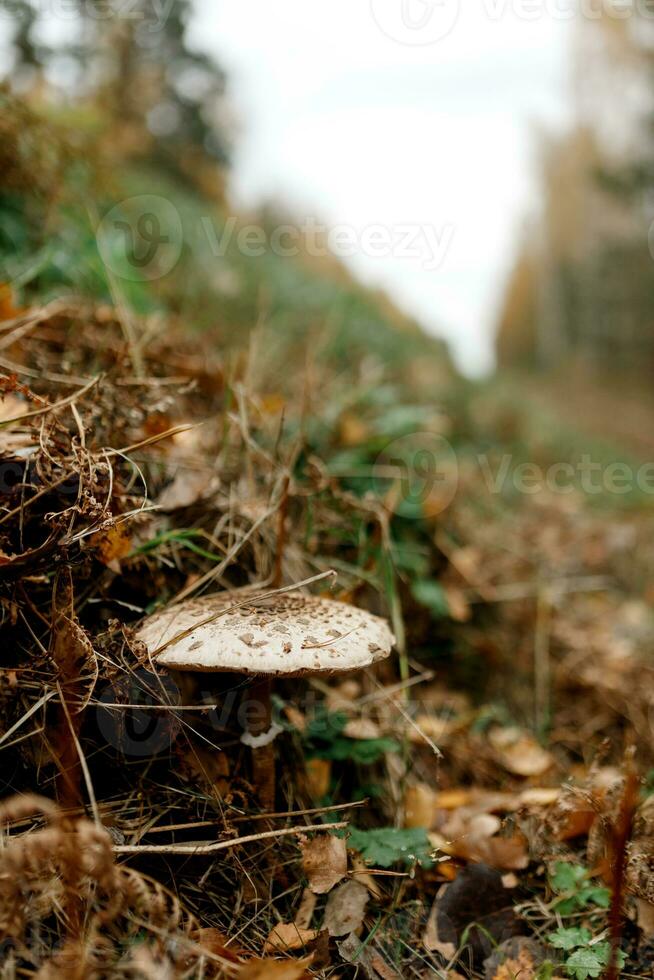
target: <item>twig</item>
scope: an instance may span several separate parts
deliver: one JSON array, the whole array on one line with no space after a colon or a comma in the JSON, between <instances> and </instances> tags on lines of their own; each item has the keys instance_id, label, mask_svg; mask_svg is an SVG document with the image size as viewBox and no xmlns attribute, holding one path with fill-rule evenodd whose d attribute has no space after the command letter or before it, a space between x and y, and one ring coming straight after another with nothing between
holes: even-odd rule
<instances>
[{"instance_id":1,"label":"twig","mask_svg":"<svg viewBox=\"0 0 654 980\"><path fill-rule=\"evenodd\" d=\"M78 755L88 794L91 807L96 825L101 827L102 823L92 783L90 772L85 757L70 716L60 683L57 680L57 687L60 697L61 703L74 745Z\"/></svg>"},{"instance_id":2,"label":"twig","mask_svg":"<svg viewBox=\"0 0 654 980\"><path fill-rule=\"evenodd\" d=\"M15 724L6 732L0 737L0 746L18 729L43 705L55 696L56 691L50 691L41 697Z\"/></svg>"},{"instance_id":3,"label":"twig","mask_svg":"<svg viewBox=\"0 0 654 980\"><path fill-rule=\"evenodd\" d=\"M140 854L151 853L192 855L204 855L265 839L275 838L302 834L313 831L323 831L342 829L348 826L347 821L335 823L307 825L263 832L229 840L221 841L209 844L129 845L119 845L114 847L114 852L118 854Z\"/></svg>"},{"instance_id":4,"label":"twig","mask_svg":"<svg viewBox=\"0 0 654 980\"><path fill-rule=\"evenodd\" d=\"M51 404L39 409L34 410L9 419L0 420L0 428L3 428L11 424L44 415L66 407L80 398L97 385L101 376L96 376L89 381L86 385L79 389L71 395Z\"/></svg>"},{"instance_id":5,"label":"twig","mask_svg":"<svg viewBox=\"0 0 654 980\"><path fill-rule=\"evenodd\" d=\"M274 819L312 815L320 813L338 811L366 805L368 800L364 799L353 802L335 805L290 811L271 813L245 814L234 817L229 816L226 818L234 822L249 820Z\"/></svg>"}]
</instances>

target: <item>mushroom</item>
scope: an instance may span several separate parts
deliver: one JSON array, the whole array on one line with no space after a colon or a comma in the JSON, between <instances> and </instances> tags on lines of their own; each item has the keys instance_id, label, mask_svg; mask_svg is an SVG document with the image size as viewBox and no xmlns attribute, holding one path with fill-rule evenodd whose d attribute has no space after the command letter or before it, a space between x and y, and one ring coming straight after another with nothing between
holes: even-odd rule
<instances>
[{"instance_id":1,"label":"mushroom","mask_svg":"<svg viewBox=\"0 0 654 980\"><path fill-rule=\"evenodd\" d=\"M272 724L271 685L273 676L293 677L358 670L388 656L395 640L385 620L364 610L336 600L296 593L258 594L247 588L186 601L157 612L144 621L136 634L159 664L175 670L202 672L229 672L251 676L250 701L257 709L256 717L247 717L247 731L241 739L253 749L253 778L263 806L268 809L274 805L275 782L273 740L280 728Z\"/></svg>"}]
</instances>

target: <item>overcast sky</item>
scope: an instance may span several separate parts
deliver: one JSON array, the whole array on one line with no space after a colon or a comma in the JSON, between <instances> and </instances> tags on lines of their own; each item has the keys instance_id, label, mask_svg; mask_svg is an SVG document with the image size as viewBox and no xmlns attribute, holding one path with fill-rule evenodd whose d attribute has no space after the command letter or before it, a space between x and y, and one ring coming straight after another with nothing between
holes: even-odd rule
<instances>
[{"instance_id":1,"label":"overcast sky","mask_svg":"<svg viewBox=\"0 0 654 980\"><path fill-rule=\"evenodd\" d=\"M469 372L481 372L491 365L493 329L502 282L511 263L522 217L536 195L534 152L537 126L559 127L565 121L570 20L555 16L548 0L496 0L435 0L199 0L193 40L218 56L229 72L231 95L240 126L232 184L233 202L248 206L273 197L292 207L295 216L354 229L339 241L349 263L364 281L381 285L429 329L447 338L460 365Z\"/></svg>"}]
</instances>

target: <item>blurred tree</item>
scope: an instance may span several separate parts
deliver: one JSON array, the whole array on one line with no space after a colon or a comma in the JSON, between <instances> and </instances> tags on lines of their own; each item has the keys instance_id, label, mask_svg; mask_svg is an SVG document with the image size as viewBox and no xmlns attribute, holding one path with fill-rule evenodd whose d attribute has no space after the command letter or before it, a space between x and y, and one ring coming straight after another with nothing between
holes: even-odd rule
<instances>
[{"instance_id":1,"label":"blurred tree","mask_svg":"<svg viewBox=\"0 0 654 980\"><path fill-rule=\"evenodd\" d=\"M10 14L12 27L10 42L13 58L12 70L17 87L21 87L32 82L39 75L49 50L43 45L37 42L35 35L38 19L38 14L33 5L27 0L0 0L0 10Z\"/></svg>"},{"instance_id":2,"label":"blurred tree","mask_svg":"<svg viewBox=\"0 0 654 980\"><path fill-rule=\"evenodd\" d=\"M654 365L654 250L652 194L654 187L654 127L647 124L648 114L654 122L654 34L651 21L633 8L627 20L606 9L598 19L581 18L577 21L573 71L573 124L565 135L543 141L540 154L542 195L530 238L507 285L498 330L497 352L502 364L533 362L546 368L574 358L604 370L650 371Z\"/></svg>"},{"instance_id":3,"label":"blurred tree","mask_svg":"<svg viewBox=\"0 0 654 980\"><path fill-rule=\"evenodd\" d=\"M52 82L64 88L67 100L92 102L101 108L108 125L108 142L117 155L147 155L179 174L206 184L205 190L215 189L215 169L203 171L209 162L225 167L229 156L229 140L225 106L225 73L210 55L192 48L188 38L192 9L192 0L174 0L167 4L156 4L149 0L138 0L129 4L115 0L73 0L66 5L69 28L66 40L55 48L45 48L34 41L41 19L37 6L27 0L0 0L0 4L10 15L13 26L14 63L11 75L13 82L28 70L43 69ZM64 60L78 68L76 72L52 72Z\"/></svg>"}]
</instances>

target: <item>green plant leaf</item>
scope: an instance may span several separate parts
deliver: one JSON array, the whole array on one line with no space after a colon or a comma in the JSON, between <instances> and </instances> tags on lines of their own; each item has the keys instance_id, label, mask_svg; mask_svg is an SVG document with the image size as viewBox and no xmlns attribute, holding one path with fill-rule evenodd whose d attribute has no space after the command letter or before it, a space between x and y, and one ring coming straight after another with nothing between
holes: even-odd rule
<instances>
[{"instance_id":1,"label":"green plant leaf","mask_svg":"<svg viewBox=\"0 0 654 980\"><path fill-rule=\"evenodd\" d=\"M590 904L594 904L602 908L608 909L610 905L610 890L602 886L589 885L578 892L577 900L581 908L585 907Z\"/></svg>"},{"instance_id":2,"label":"green plant leaf","mask_svg":"<svg viewBox=\"0 0 654 980\"><path fill-rule=\"evenodd\" d=\"M433 863L430 855L431 847L426 830L422 828L401 829L391 828L384 828L373 830L361 830L351 827L348 843L349 847L359 852L367 863L386 868L396 863L413 864L418 862L425 868Z\"/></svg>"},{"instance_id":3,"label":"green plant leaf","mask_svg":"<svg viewBox=\"0 0 654 980\"><path fill-rule=\"evenodd\" d=\"M566 960L566 971L577 980L585 980L589 977L594 978L599 977L609 964L611 953L610 943L604 942L577 950ZM618 967L623 967L625 962L625 954L619 950L617 955Z\"/></svg>"},{"instance_id":4,"label":"green plant leaf","mask_svg":"<svg viewBox=\"0 0 654 980\"><path fill-rule=\"evenodd\" d=\"M572 927L568 928L560 927L555 932L551 933L547 936L548 942L555 948L565 950L571 950L581 946L586 946L590 941L592 937L591 932L587 929L583 927Z\"/></svg>"},{"instance_id":5,"label":"green plant leaf","mask_svg":"<svg viewBox=\"0 0 654 980\"><path fill-rule=\"evenodd\" d=\"M420 579L413 583L411 590L414 598L422 605L429 609L430 613L436 618L441 618L449 615L449 608L445 591L439 583L432 580L424 579Z\"/></svg>"},{"instance_id":6,"label":"green plant leaf","mask_svg":"<svg viewBox=\"0 0 654 980\"><path fill-rule=\"evenodd\" d=\"M588 873L586 868L580 865L569 862L558 861L554 866L554 872L550 876L550 884L554 891L560 894L578 890L581 883L585 881Z\"/></svg>"},{"instance_id":7,"label":"green plant leaf","mask_svg":"<svg viewBox=\"0 0 654 980\"><path fill-rule=\"evenodd\" d=\"M568 862L557 862L549 878L551 888L562 897L555 900L554 904L559 914L565 916L570 915L591 905L595 905L601 908L608 908L610 904L610 892L608 888L594 884L588 880L588 871L584 866Z\"/></svg>"},{"instance_id":8,"label":"green plant leaf","mask_svg":"<svg viewBox=\"0 0 654 980\"><path fill-rule=\"evenodd\" d=\"M361 740L344 737L337 737L331 743L309 750L307 754L309 757L342 761L349 760L364 765L373 764L389 752L398 752L401 747L397 741L388 737Z\"/></svg>"}]
</instances>

